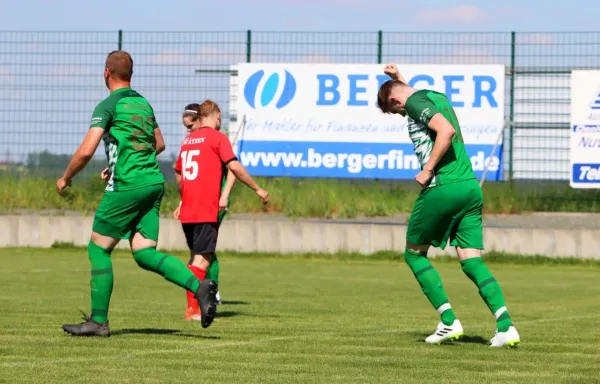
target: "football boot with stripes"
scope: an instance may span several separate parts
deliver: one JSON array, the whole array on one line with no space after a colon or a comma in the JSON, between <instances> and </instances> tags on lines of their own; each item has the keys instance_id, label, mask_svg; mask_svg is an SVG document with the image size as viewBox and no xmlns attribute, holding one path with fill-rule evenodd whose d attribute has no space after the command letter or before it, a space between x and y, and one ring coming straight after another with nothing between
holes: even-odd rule
<instances>
[{"instance_id":1,"label":"football boot with stripes","mask_svg":"<svg viewBox=\"0 0 600 384\"><path fill-rule=\"evenodd\" d=\"M460 339L464 334L462 325L457 318L452 325L446 325L441 322L438 325L436 331L425 339L425 343L436 344L440 344L447 341L452 341Z\"/></svg>"}]
</instances>

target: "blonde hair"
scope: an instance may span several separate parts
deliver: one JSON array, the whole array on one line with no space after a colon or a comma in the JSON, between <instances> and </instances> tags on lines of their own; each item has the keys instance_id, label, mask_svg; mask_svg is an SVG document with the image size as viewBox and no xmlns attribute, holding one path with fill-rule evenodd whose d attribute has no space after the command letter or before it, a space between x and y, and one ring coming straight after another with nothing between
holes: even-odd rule
<instances>
[{"instance_id":1,"label":"blonde hair","mask_svg":"<svg viewBox=\"0 0 600 384\"><path fill-rule=\"evenodd\" d=\"M220 113L221 112L219 107L218 104L211 100L206 99L202 104L201 103L197 110L198 112L196 118L196 119L200 119L205 118L212 115L216 113Z\"/></svg>"}]
</instances>

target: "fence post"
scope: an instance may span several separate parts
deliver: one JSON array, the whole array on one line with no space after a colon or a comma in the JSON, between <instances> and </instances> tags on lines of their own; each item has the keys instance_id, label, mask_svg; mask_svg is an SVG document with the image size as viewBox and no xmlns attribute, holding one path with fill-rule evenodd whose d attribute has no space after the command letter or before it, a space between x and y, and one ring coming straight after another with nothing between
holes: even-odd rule
<instances>
[{"instance_id":1,"label":"fence post","mask_svg":"<svg viewBox=\"0 0 600 384\"><path fill-rule=\"evenodd\" d=\"M516 67L516 32L512 31L511 34L511 49L510 72L510 79L509 122L509 138L510 142L509 153L509 180L512 185L513 177L514 146L514 104L515 92L514 88L515 84Z\"/></svg>"},{"instance_id":2,"label":"fence post","mask_svg":"<svg viewBox=\"0 0 600 384\"><path fill-rule=\"evenodd\" d=\"M377 60L378 64L381 64L382 62L382 52L383 38L383 34L381 30L379 30L378 33L378 43Z\"/></svg>"},{"instance_id":3,"label":"fence post","mask_svg":"<svg viewBox=\"0 0 600 384\"><path fill-rule=\"evenodd\" d=\"M247 30L246 49L246 62L249 63L251 62L251 54L252 38L252 34L251 30Z\"/></svg>"},{"instance_id":4,"label":"fence post","mask_svg":"<svg viewBox=\"0 0 600 384\"><path fill-rule=\"evenodd\" d=\"M123 32L121 29L119 30L118 31L118 49L119 51L122 50Z\"/></svg>"}]
</instances>

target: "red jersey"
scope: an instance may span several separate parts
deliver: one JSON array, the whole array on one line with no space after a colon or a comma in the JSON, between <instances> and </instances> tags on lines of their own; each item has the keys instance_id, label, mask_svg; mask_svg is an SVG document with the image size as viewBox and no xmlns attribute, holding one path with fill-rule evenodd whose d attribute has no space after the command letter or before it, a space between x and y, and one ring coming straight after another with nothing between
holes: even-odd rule
<instances>
[{"instance_id":1,"label":"red jersey","mask_svg":"<svg viewBox=\"0 0 600 384\"><path fill-rule=\"evenodd\" d=\"M221 192L224 165L237 159L228 138L222 133L210 127L202 127L189 134L183 141L176 165L175 170L181 174L181 198L180 219L181 223L218 223L219 203Z\"/></svg>"}]
</instances>

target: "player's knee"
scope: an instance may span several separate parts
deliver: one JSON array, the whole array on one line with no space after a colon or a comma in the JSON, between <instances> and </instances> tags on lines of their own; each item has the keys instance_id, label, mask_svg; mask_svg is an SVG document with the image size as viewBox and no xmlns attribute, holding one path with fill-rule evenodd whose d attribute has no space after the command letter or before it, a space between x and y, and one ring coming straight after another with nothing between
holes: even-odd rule
<instances>
[{"instance_id":1,"label":"player's knee","mask_svg":"<svg viewBox=\"0 0 600 384\"><path fill-rule=\"evenodd\" d=\"M102 235L96 232L92 232L91 237L91 242L100 247L104 249L109 249L111 250L118 244L119 240L108 236Z\"/></svg>"},{"instance_id":2,"label":"player's knee","mask_svg":"<svg viewBox=\"0 0 600 384\"><path fill-rule=\"evenodd\" d=\"M469 259L481 257L481 251L480 249L470 248L464 248L457 246L456 249L459 260L462 261Z\"/></svg>"},{"instance_id":3,"label":"player's knee","mask_svg":"<svg viewBox=\"0 0 600 384\"><path fill-rule=\"evenodd\" d=\"M155 247L151 247L140 249L132 252L133 257L138 266L144 269L153 271L158 268L157 264L156 259L158 253Z\"/></svg>"},{"instance_id":4,"label":"player's knee","mask_svg":"<svg viewBox=\"0 0 600 384\"><path fill-rule=\"evenodd\" d=\"M145 249L150 248L156 248L157 244L157 242L151 239L148 239L144 237L141 233L137 232L136 232L130 240L130 242L131 250L134 252Z\"/></svg>"}]
</instances>

